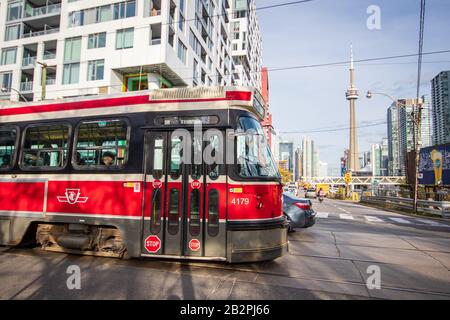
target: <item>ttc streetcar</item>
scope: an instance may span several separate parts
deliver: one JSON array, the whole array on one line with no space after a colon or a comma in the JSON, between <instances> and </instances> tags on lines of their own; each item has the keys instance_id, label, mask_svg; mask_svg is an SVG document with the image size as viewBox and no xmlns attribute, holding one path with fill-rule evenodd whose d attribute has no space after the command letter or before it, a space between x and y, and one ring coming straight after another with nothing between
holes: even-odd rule
<instances>
[{"instance_id":1,"label":"ttc streetcar","mask_svg":"<svg viewBox=\"0 0 450 320\"><path fill-rule=\"evenodd\" d=\"M148 257L226 261L231 263L270 260L281 256L288 251L287 228L282 211L282 187L278 170L263 135L260 123L264 117L264 108L257 90L246 87L214 87L167 89L113 95L0 105L0 245L37 244L45 250L115 257Z\"/></svg>"}]
</instances>

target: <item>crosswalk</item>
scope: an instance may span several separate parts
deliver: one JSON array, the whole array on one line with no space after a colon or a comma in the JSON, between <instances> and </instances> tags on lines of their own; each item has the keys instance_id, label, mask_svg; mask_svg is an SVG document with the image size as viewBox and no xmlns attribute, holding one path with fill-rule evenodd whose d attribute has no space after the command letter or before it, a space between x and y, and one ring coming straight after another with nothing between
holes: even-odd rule
<instances>
[{"instance_id":1,"label":"crosswalk","mask_svg":"<svg viewBox=\"0 0 450 320\"><path fill-rule=\"evenodd\" d=\"M391 223L403 225L409 225L435 227L439 227L450 228L450 224L443 223L433 220L409 217L407 218L387 216L356 215L353 215L349 213L327 212L320 211L316 213L316 218L321 219L337 219L347 221L354 221L370 223L376 224Z\"/></svg>"}]
</instances>

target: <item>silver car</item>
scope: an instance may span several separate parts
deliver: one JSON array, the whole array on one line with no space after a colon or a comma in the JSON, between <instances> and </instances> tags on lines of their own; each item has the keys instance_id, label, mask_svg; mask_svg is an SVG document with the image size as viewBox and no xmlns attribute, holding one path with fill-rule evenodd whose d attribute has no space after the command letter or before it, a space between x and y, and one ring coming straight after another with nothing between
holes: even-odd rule
<instances>
[{"instance_id":1,"label":"silver car","mask_svg":"<svg viewBox=\"0 0 450 320\"><path fill-rule=\"evenodd\" d=\"M314 189L307 189L305 195L306 198L311 198L315 199L317 197L316 190Z\"/></svg>"}]
</instances>

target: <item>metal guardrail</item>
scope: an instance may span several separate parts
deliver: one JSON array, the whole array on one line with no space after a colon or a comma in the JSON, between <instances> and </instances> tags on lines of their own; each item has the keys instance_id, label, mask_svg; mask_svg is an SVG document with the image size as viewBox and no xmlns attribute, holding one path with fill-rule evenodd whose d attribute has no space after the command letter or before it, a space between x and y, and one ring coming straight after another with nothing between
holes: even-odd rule
<instances>
[{"instance_id":1,"label":"metal guardrail","mask_svg":"<svg viewBox=\"0 0 450 320\"><path fill-rule=\"evenodd\" d=\"M398 209L402 209L410 211L414 210L413 209L413 204L414 200L409 198L405 198L382 196L362 196L360 202L365 203L379 205L383 207L392 207ZM418 200L417 204L417 208L418 212L436 215L438 215L444 218L450 218L450 201L440 201L422 200Z\"/></svg>"},{"instance_id":2,"label":"metal guardrail","mask_svg":"<svg viewBox=\"0 0 450 320\"><path fill-rule=\"evenodd\" d=\"M34 31L36 32L31 31L26 33L23 33L22 38L28 38L33 37L50 34L59 32L59 28L52 28L54 29L49 29L38 31Z\"/></svg>"}]
</instances>

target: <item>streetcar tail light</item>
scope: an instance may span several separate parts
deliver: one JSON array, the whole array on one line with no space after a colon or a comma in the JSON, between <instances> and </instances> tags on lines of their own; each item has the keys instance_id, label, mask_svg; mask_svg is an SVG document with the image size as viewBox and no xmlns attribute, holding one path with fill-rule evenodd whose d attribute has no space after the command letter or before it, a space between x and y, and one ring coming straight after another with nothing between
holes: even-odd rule
<instances>
[{"instance_id":1,"label":"streetcar tail light","mask_svg":"<svg viewBox=\"0 0 450 320\"><path fill-rule=\"evenodd\" d=\"M310 205L305 203L294 203L294 205L301 209L306 210L310 210Z\"/></svg>"}]
</instances>

